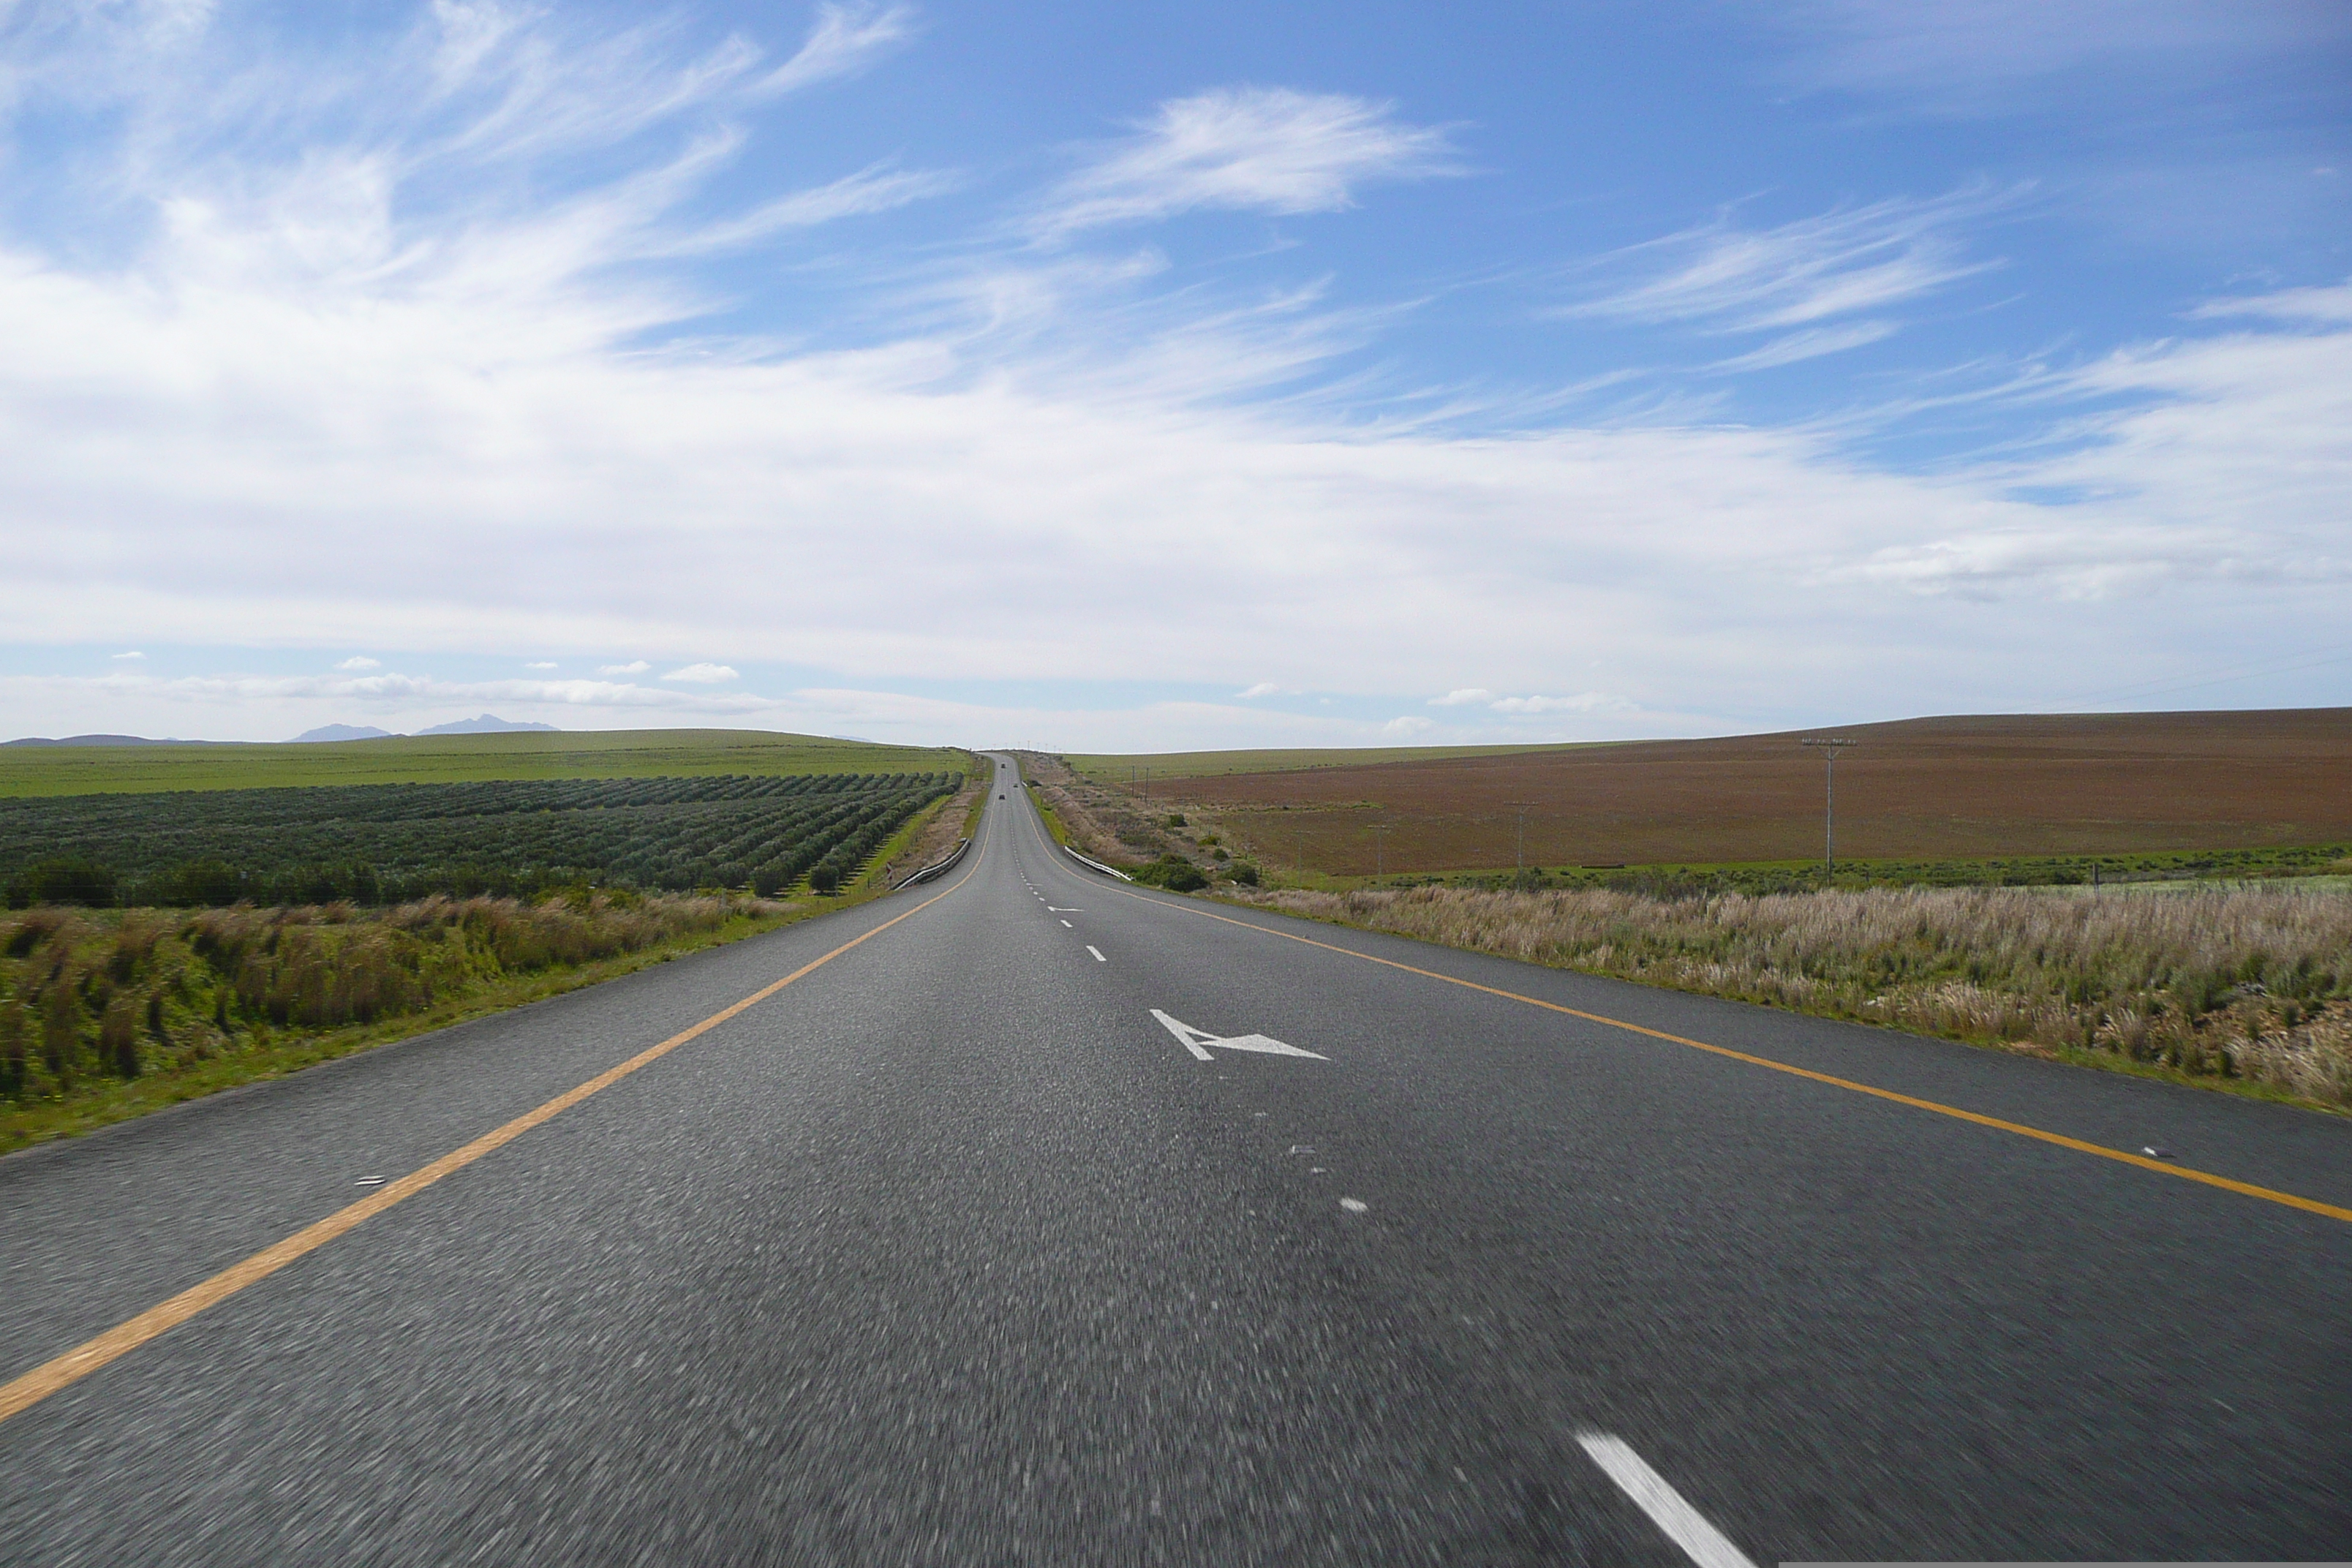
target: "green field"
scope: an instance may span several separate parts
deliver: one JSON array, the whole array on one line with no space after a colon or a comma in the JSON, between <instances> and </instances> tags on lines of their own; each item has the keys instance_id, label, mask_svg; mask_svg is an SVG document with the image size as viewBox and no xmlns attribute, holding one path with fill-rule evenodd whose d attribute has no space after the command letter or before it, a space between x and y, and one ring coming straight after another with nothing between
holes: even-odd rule
<instances>
[{"instance_id":1,"label":"green field","mask_svg":"<svg viewBox=\"0 0 2352 1568\"><path fill-rule=\"evenodd\" d=\"M131 746L0 746L0 798L111 793L231 790L271 787L520 780L962 772L974 765L966 752L948 748L913 748L759 731L664 730L396 738L349 742Z\"/></svg>"},{"instance_id":2,"label":"green field","mask_svg":"<svg viewBox=\"0 0 2352 1568\"><path fill-rule=\"evenodd\" d=\"M943 769L934 773L488 781L45 796L0 801L0 863L11 908L47 903L221 906L236 903L397 903L433 895L530 894L575 883L674 890L750 887L765 897L807 878L818 891L832 891L919 810L961 786L966 775Z\"/></svg>"},{"instance_id":3,"label":"green field","mask_svg":"<svg viewBox=\"0 0 2352 1568\"><path fill-rule=\"evenodd\" d=\"M1533 745L1399 747L1343 749L1303 748L1125 754L1063 754L1071 769L1094 781L1126 787L1132 771L1148 767L1153 778L1198 778L1517 754L1586 751L1622 742L1572 742Z\"/></svg>"}]
</instances>

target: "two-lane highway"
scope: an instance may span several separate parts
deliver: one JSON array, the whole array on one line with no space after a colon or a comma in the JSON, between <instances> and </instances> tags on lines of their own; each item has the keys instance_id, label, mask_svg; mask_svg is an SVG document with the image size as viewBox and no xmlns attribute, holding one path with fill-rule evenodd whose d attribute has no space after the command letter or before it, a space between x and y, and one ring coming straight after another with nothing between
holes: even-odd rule
<instances>
[{"instance_id":1,"label":"two-lane highway","mask_svg":"<svg viewBox=\"0 0 2352 1568\"><path fill-rule=\"evenodd\" d=\"M0 1375L31 1390L0 1423L0 1555L12 1562L1666 1563L1878 1558L2286 1558L2343 1555L2352 1445L2352 1127L2331 1119L1300 923L1127 887L1055 851L1003 760L1003 794L966 864L938 884L572 995L0 1162L0 1268L9 1309Z\"/></svg>"}]
</instances>

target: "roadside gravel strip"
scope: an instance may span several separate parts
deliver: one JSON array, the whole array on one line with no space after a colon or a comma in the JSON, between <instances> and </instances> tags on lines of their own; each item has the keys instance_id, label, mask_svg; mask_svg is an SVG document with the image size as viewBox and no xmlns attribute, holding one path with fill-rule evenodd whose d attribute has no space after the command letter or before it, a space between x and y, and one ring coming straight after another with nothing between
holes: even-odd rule
<instances>
[{"instance_id":1,"label":"roadside gravel strip","mask_svg":"<svg viewBox=\"0 0 2352 1568\"><path fill-rule=\"evenodd\" d=\"M940 882L599 986L0 1160L0 1260L11 1310L0 1368L0 1557L31 1563L593 1561L1738 1563L1807 1559L2291 1559L2341 1555L2352 1447L2352 1127L2340 1120L1241 910L1116 884L1057 854L1017 786Z\"/></svg>"}]
</instances>

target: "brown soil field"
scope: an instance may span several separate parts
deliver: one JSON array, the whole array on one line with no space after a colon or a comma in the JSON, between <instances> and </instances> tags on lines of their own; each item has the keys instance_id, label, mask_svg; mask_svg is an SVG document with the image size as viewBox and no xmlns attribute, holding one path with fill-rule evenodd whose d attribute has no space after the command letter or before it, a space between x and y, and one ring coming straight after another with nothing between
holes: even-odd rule
<instances>
[{"instance_id":1,"label":"brown soil field","mask_svg":"<svg viewBox=\"0 0 2352 1568\"><path fill-rule=\"evenodd\" d=\"M1823 852L1823 763L1798 743L1802 734L1852 735L1859 743L1836 762L1837 853L1842 859L1954 858L2273 847L2352 841L2352 708L2327 710L1931 718L1814 731L1406 761L1307 770L1154 780L1153 794L1166 807L1210 812L1226 835L1280 868L1298 863L1337 876L1461 870L1514 866L1518 805L1525 804L1525 863L1531 866L1697 865L1808 859ZM1392 824L1380 847L1370 828Z\"/></svg>"}]
</instances>

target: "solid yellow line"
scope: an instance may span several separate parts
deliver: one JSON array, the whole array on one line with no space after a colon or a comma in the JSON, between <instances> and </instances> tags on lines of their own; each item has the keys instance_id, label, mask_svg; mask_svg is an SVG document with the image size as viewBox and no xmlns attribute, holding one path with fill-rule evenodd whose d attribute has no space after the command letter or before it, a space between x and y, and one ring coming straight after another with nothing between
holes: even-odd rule
<instances>
[{"instance_id":1,"label":"solid yellow line","mask_svg":"<svg viewBox=\"0 0 2352 1568\"><path fill-rule=\"evenodd\" d=\"M2352 1209L2268 1188L1874 1086L1570 1007L1215 913L1192 905L1167 903L1120 889L1114 889L1132 898L1503 998L1924 1110L2341 1221L2352 1222Z\"/></svg>"},{"instance_id":2,"label":"solid yellow line","mask_svg":"<svg viewBox=\"0 0 2352 1568\"><path fill-rule=\"evenodd\" d=\"M0 1386L0 1422L9 1418L322 1246L713 1028L731 1019L863 942L931 906L964 885L980 863L976 856L971 868L949 888L715 1014L423 1167Z\"/></svg>"}]
</instances>

